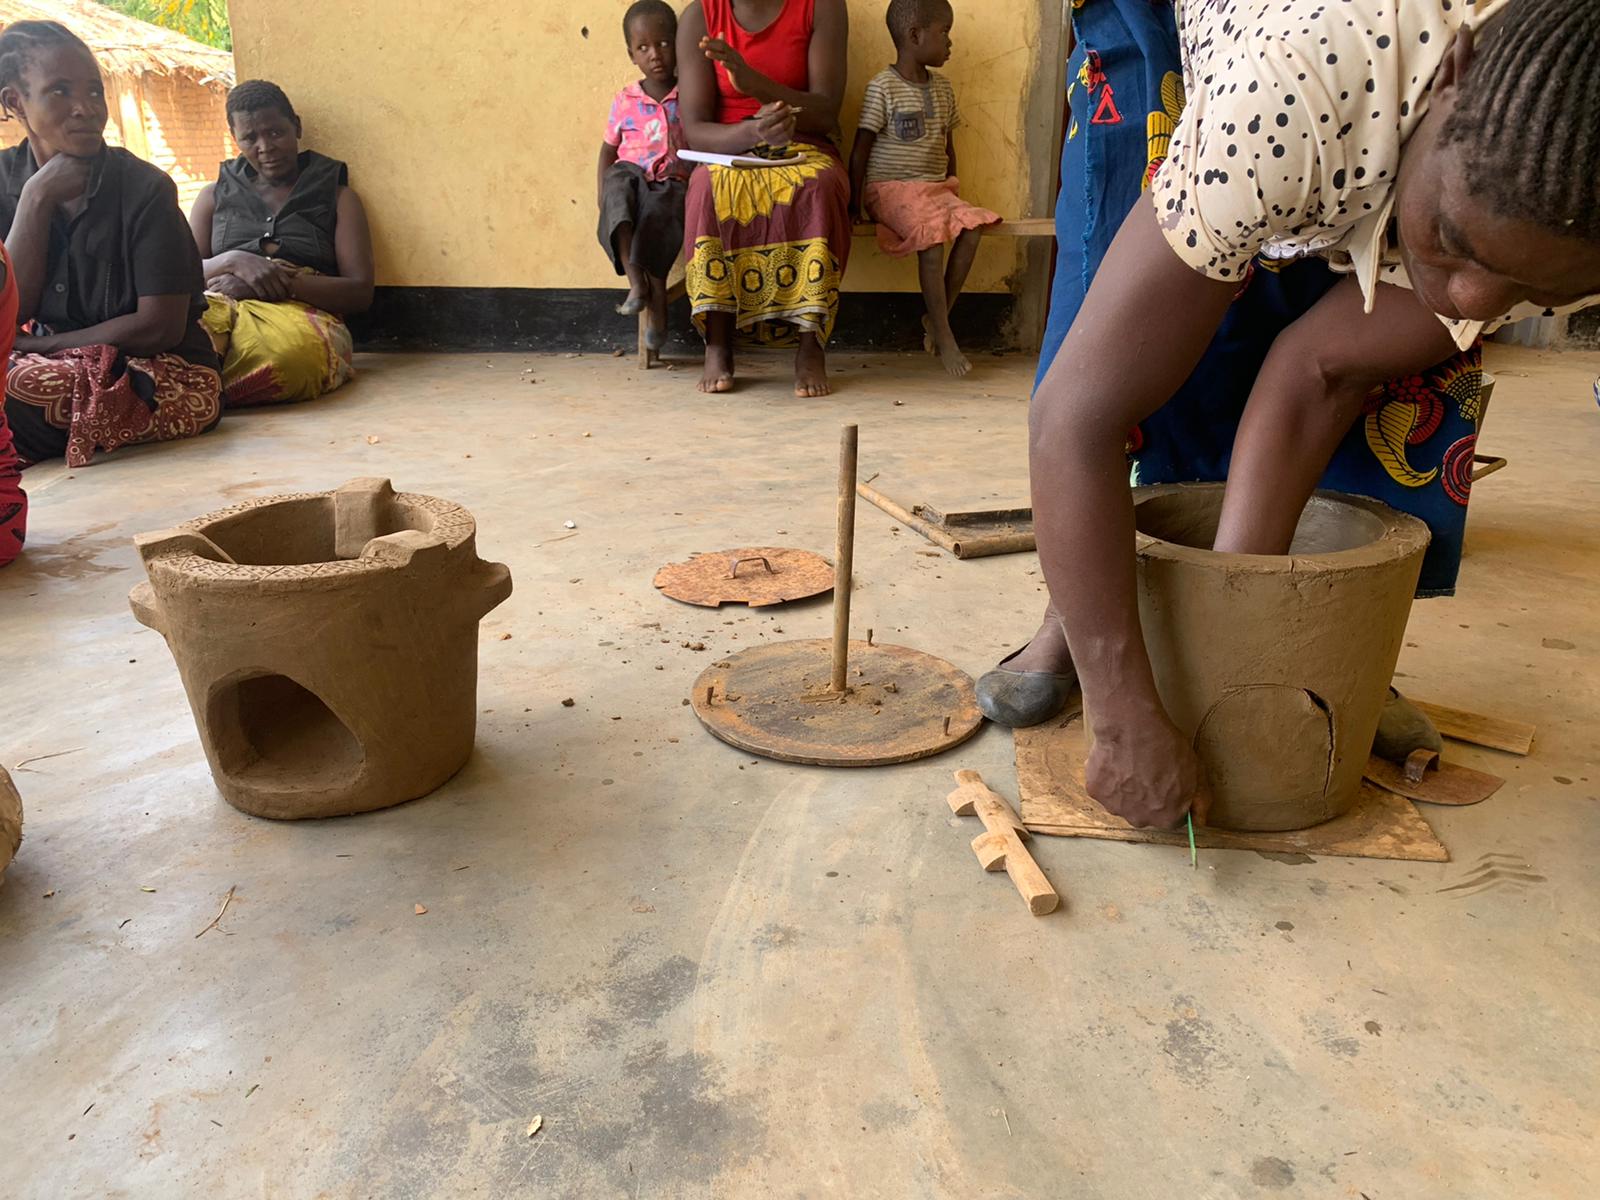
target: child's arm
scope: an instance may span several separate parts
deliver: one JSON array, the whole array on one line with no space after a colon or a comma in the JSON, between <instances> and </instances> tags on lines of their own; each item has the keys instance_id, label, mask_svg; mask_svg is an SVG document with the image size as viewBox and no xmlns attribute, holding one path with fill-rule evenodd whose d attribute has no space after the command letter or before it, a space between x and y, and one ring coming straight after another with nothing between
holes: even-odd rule
<instances>
[{"instance_id":1,"label":"child's arm","mask_svg":"<svg viewBox=\"0 0 1600 1200\"><path fill-rule=\"evenodd\" d=\"M867 170L873 146L877 138L876 131L862 128L857 131L850 161L850 175L851 187L850 210L853 219L860 217L863 211L864 188Z\"/></svg>"},{"instance_id":2,"label":"child's arm","mask_svg":"<svg viewBox=\"0 0 1600 1200\"><path fill-rule=\"evenodd\" d=\"M954 178L958 177L956 153L952 131L947 134L947 157L948 161L947 172L947 178Z\"/></svg>"},{"instance_id":3,"label":"child's arm","mask_svg":"<svg viewBox=\"0 0 1600 1200\"><path fill-rule=\"evenodd\" d=\"M618 160L619 155L618 147L603 141L599 155L597 181L597 206L603 203L603 197L606 173Z\"/></svg>"}]
</instances>

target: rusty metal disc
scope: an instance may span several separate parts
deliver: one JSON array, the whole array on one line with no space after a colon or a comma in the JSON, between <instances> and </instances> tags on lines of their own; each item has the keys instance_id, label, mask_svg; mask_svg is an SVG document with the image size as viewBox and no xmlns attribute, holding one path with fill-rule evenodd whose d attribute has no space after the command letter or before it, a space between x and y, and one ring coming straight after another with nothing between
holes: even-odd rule
<instances>
[{"instance_id":1,"label":"rusty metal disc","mask_svg":"<svg viewBox=\"0 0 1600 1200\"><path fill-rule=\"evenodd\" d=\"M982 723L971 678L947 662L912 649L852 641L849 648L848 690L843 697L830 691L831 641L806 639L755 647L711 666L698 678L691 700L696 715L713 735L741 749L781 761L832 766L875 766L911 761L950 750L975 734Z\"/></svg>"},{"instance_id":2,"label":"rusty metal disc","mask_svg":"<svg viewBox=\"0 0 1600 1200\"><path fill-rule=\"evenodd\" d=\"M705 607L718 607L725 603L745 603L752 607L764 607L823 594L833 589L834 568L824 557L809 551L774 547L756 547L698 554L686 562L667 564L656 574L653 585L674 600Z\"/></svg>"}]
</instances>

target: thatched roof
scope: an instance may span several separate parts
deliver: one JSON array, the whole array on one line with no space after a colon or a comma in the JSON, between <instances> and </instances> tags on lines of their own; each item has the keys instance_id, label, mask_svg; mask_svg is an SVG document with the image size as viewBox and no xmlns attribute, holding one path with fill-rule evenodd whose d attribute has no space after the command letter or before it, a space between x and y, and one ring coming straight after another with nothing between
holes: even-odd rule
<instances>
[{"instance_id":1,"label":"thatched roof","mask_svg":"<svg viewBox=\"0 0 1600 1200\"><path fill-rule=\"evenodd\" d=\"M91 47L105 70L120 75L187 75L199 82L231 86L235 78L232 54L203 44L178 33L136 19L91 0L0 0L0 27L21 20L52 20L67 26Z\"/></svg>"}]
</instances>

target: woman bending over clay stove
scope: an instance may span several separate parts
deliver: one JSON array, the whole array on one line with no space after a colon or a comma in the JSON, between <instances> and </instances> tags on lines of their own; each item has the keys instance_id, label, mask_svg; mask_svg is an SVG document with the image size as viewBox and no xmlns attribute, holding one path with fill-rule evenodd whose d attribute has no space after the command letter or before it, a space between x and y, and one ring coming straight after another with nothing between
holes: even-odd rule
<instances>
[{"instance_id":1,"label":"woman bending over clay stove","mask_svg":"<svg viewBox=\"0 0 1600 1200\"><path fill-rule=\"evenodd\" d=\"M18 330L6 380L5 413L22 465L62 456L75 468L121 446L190 437L213 428L221 414L218 360L197 320L205 305L200 262L177 202L176 187L164 173L123 149L107 147L103 135L108 113L100 71L88 47L60 23L22 20L0 32L0 106L27 134L22 144L0 152L0 228L16 277Z\"/></svg>"},{"instance_id":2,"label":"woman bending over clay stove","mask_svg":"<svg viewBox=\"0 0 1600 1200\"><path fill-rule=\"evenodd\" d=\"M849 177L833 139L846 82L848 22L845 0L694 0L682 14L678 44L680 111L687 141L693 150L736 155L787 147L802 160L798 164L757 168L702 166L693 171L686 200L686 284L694 320L708 342L701 392L722 393L734 387L734 334L741 331L767 342L798 338L794 384L796 397L829 395L824 349L837 321L840 285L850 248Z\"/></svg>"},{"instance_id":3,"label":"woman bending over clay stove","mask_svg":"<svg viewBox=\"0 0 1600 1200\"><path fill-rule=\"evenodd\" d=\"M351 336L343 317L365 311L372 303L374 284L373 250L364 205L349 184L346 164L299 146L303 125L285 93L275 84L254 79L231 89L226 107L231 132L241 156L221 165L218 182L201 190L189 218L194 240L204 261L209 306L202 321L223 359L223 399L230 408L312 399L341 386L353 376Z\"/></svg>"},{"instance_id":4,"label":"woman bending over clay stove","mask_svg":"<svg viewBox=\"0 0 1600 1200\"><path fill-rule=\"evenodd\" d=\"M1090 185L1062 198L1052 332L1031 414L1031 468L1038 549L1052 600L1038 634L978 685L984 712L1006 725L1031 725L1061 711L1076 673L1096 728L1085 782L1096 800L1137 826L1169 826L1207 810L1207 787L1194 751L1161 707L1135 604L1134 519L1126 469L1131 449L1138 483L1227 478L1217 552L1284 555L1306 502L1331 464L1328 486L1375 495L1428 521L1435 536L1422 587L1438 593L1453 588L1479 409L1479 337L1492 324L1587 301L1600 285L1600 0L1517 0L1513 3L1264 0L1228 5L1179 0L1176 16L1147 0L1094 0L1077 10L1076 89L1065 159ZM1378 734L1380 754L1438 741L1424 718L1395 695ZM1083 236L1110 212L1127 212L1109 243ZM1133 123L1119 144L1113 114Z\"/></svg>"}]
</instances>

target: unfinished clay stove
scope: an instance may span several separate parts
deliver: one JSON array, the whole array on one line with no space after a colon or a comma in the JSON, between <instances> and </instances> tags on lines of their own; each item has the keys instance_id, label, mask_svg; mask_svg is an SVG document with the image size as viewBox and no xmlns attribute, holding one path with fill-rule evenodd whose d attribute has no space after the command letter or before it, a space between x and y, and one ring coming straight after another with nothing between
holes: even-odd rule
<instances>
[{"instance_id":1,"label":"unfinished clay stove","mask_svg":"<svg viewBox=\"0 0 1600 1200\"><path fill-rule=\"evenodd\" d=\"M1307 506L1288 557L1213 553L1223 494L1222 484L1146 487L1135 490L1140 613L1160 698L1179 729L1192 737L1214 793L1211 823L1227 829L1277 831L1306 828L1342 815L1353 807L1401 645L1430 532L1421 521L1364 498L1320 492Z\"/></svg>"},{"instance_id":2,"label":"unfinished clay stove","mask_svg":"<svg viewBox=\"0 0 1600 1200\"><path fill-rule=\"evenodd\" d=\"M0 768L0 884L4 881L5 872L21 844L23 813L21 799L9 775L4 768Z\"/></svg>"},{"instance_id":3,"label":"unfinished clay stove","mask_svg":"<svg viewBox=\"0 0 1600 1200\"><path fill-rule=\"evenodd\" d=\"M229 803L246 812L272 818L323 817L374 810L419 797L439 787L466 763L475 737L478 623L512 591L508 568L477 558L473 516L459 505L435 497L395 493L387 479L360 479L331 492L266 497L135 539L149 577L129 597L137 619L162 633L175 657L217 786Z\"/></svg>"}]
</instances>

